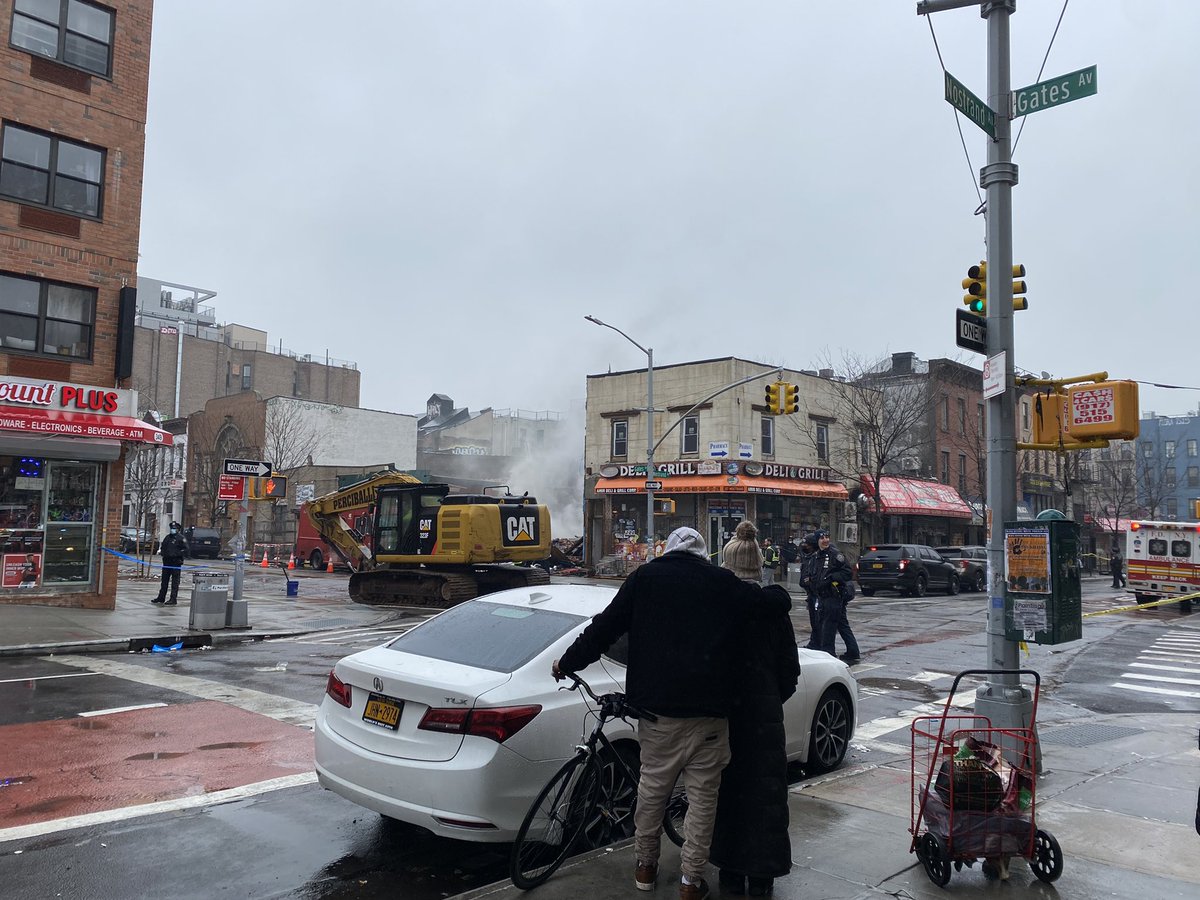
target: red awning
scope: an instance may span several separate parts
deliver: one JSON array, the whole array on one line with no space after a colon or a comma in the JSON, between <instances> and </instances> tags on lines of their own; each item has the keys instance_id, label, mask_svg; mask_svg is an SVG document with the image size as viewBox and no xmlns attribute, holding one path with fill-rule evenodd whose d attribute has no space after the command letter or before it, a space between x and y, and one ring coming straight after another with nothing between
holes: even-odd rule
<instances>
[{"instance_id":1,"label":"red awning","mask_svg":"<svg viewBox=\"0 0 1200 900\"><path fill-rule=\"evenodd\" d=\"M841 483L807 480L770 478L758 476L738 475L734 476L674 476L660 479L663 487L654 493L661 495L689 493L745 493L811 497L821 499L848 499L848 492ZM618 477L599 480L594 491L599 494L626 494L645 493L645 477Z\"/></svg>"},{"instance_id":2,"label":"red awning","mask_svg":"<svg viewBox=\"0 0 1200 900\"><path fill-rule=\"evenodd\" d=\"M138 419L128 416L117 416L46 409L38 407L22 407L0 406L0 431L30 435L93 438L150 443L162 446L170 446L174 443L172 434Z\"/></svg>"},{"instance_id":3,"label":"red awning","mask_svg":"<svg viewBox=\"0 0 1200 900\"><path fill-rule=\"evenodd\" d=\"M879 492L883 513L939 516L971 519L972 511L952 486L940 483L883 475ZM862 476L863 489L869 496L873 494L873 479L869 476Z\"/></svg>"}]
</instances>

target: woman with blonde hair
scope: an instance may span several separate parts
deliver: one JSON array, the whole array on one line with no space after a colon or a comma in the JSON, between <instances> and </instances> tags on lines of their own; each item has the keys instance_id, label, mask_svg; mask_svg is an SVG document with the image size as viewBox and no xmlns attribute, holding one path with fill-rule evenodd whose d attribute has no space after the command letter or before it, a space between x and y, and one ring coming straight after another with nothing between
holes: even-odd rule
<instances>
[{"instance_id":1,"label":"woman with blonde hair","mask_svg":"<svg viewBox=\"0 0 1200 900\"><path fill-rule=\"evenodd\" d=\"M722 775L710 860L719 868L720 883L726 894L764 896L772 892L774 878L788 874L791 864L783 703L795 691L799 673L797 648L790 616L783 613L769 618L745 618L741 632L734 702L729 715L730 761ZM745 581L758 582L762 579L762 556L753 522L741 521L733 539L723 548L723 565Z\"/></svg>"}]
</instances>

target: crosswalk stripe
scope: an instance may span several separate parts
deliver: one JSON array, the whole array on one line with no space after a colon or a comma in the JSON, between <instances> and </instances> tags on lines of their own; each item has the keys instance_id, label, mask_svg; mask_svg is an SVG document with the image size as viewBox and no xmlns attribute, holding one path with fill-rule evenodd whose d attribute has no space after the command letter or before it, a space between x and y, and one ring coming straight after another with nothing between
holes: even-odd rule
<instances>
[{"instance_id":1,"label":"crosswalk stripe","mask_svg":"<svg viewBox=\"0 0 1200 900\"><path fill-rule=\"evenodd\" d=\"M1144 685L1117 682L1110 685L1116 688L1160 695L1164 695L1195 699L1200 699L1200 692L1192 691L1175 690Z\"/></svg>"},{"instance_id":2,"label":"crosswalk stripe","mask_svg":"<svg viewBox=\"0 0 1200 900\"><path fill-rule=\"evenodd\" d=\"M1166 651L1144 650L1139 658L1146 658L1150 659L1159 658L1169 658L1178 661L1194 661L1200 658L1200 654L1196 654L1176 651Z\"/></svg>"},{"instance_id":3,"label":"crosswalk stripe","mask_svg":"<svg viewBox=\"0 0 1200 900\"><path fill-rule=\"evenodd\" d=\"M1149 663L1133 662L1130 667L1137 668L1142 668L1154 670L1169 671L1200 675L1200 669L1190 668L1181 666L1159 665Z\"/></svg>"},{"instance_id":4,"label":"crosswalk stripe","mask_svg":"<svg viewBox=\"0 0 1200 900\"><path fill-rule=\"evenodd\" d=\"M1200 686L1200 679L1193 679L1172 677L1139 673L1122 673L1121 677L1131 679L1178 684Z\"/></svg>"}]
</instances>

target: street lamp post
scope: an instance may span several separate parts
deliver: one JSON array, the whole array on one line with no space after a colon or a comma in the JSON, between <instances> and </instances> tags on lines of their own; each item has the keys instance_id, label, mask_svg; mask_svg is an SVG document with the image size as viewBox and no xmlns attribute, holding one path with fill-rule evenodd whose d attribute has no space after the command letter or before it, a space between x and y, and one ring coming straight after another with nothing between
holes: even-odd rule
<instances>
[{"instance_id":1,"label":"street lamp post","mask_svg":"<svg viewBox=\"0 0 1200 900\"><path fill-rule=\"evenodd\" d=\"M653 387L653 349L644 347L620 329L589 315L584 318L595 324L615 331L647 355L647 445L646 482L654 480L654 410ZM654 530L654 492L646 488L647 499L646 512L647 519L645 531L646 551L646 561L652 559Z\"/></svg>"}]
</instances>

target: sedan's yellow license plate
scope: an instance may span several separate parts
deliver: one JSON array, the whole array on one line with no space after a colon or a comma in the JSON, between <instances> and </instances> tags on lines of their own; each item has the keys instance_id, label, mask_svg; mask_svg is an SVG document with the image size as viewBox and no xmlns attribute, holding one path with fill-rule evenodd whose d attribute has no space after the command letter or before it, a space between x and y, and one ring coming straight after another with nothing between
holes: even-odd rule
<instances>
[{"instance_id":1,"label":"sedan's yellow license plate","mask_svg":"<svg viewBox=\"0 0 1200 900\"><path fill-rule=\"evenodd\" d=\"M363 720L374 725L392 730L397 730L403 705L403 701L392 698L380 694L370 693L363 714Z\"/></svg>"},{"instance_id":2,"label":"sedan's yellow license plate","mask_svg":"<svg viewBox=\"0 0 1200 900\"><path fill-rule=\"evenodd\" d=\"M872 564L872 569L880 569L884 567L884 564L880 563L876 563Z\"/></svg>"}]
</instances>

